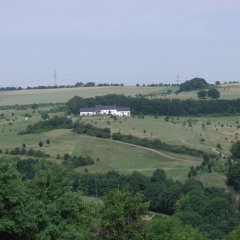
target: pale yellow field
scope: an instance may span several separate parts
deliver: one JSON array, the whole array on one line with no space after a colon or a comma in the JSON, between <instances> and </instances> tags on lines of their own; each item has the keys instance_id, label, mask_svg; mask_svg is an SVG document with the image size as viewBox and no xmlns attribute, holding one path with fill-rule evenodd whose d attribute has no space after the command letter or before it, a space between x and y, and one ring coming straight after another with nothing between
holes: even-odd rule
<instances>
[{"instance_id":1,"label":"pale yellow field","mask_svg":"<svg viewBox=\"0 0 240 240\"><path fill-rule=\"evenodd\" d=\"M0 106L13 105L17 104L19 105L23 104L44 103L63 103L67 101L75 96L79 96L84 98L91 97L100 96L108 94L121 94L134 96L137 94L159 94L165 91L165 87L138 87L130 86L118 87L114 87L108 86L110 87L93 87L71 88L49 89L23 90L15 91L0 91Z\"/></svg>"}]
</instances>

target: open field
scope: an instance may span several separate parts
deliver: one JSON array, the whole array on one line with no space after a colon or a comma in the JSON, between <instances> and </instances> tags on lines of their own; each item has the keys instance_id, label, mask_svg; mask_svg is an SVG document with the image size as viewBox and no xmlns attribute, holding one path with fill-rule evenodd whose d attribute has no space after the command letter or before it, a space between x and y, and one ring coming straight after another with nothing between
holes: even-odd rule
<instances>
[{"instance_id":1,"label":"open field","mask_svg":"<svg viewBox=\"0 0 240 240\"><path fill-rule=\"evenodd\" d=\"M5 116L0 119L0 147L5 153L6 148L10 150L16 147L21 147L24 142L27 147L42 151L51 155L49 160L60 163L62 161L55 159L58 153L61 157L66 153L80 155L87 155L91 157L95 160L95 164L90 166L81 167L75 170L82 172L87 168L89 172L105 172L111 170L116 170L124 174L129 174L135 170L149 176L155 169L160 168L164 169L169 177L180 180L185 180L190 167L199 165L203 159L190 156L166 152L162 152L165 156L149 149L145 149L141 147L133 146L105 139L101 139L83 135L76 135L69 130L63 129L38 134L18 135L18 131L25 129L28 125L40 120L40 115L37 110L35 113L32 109L18 111L0 111ZM160 138L161 140L170 144L181 144L211 152L210 148L216 145L215 138L227 149L229 143L225 145L220 140L224 131L217 131L217 134L207 126L205 130L202 130L201 124L210 119L201 118L192 118L193 124L192 130L182 124L187 120L187 118L171 119L167 123L162 116L156 119L150 116L143 119L135 118L120 118L116 121L109 117L103 117L85 118L83 120L100 127L111 127L113 132L120 132L124 134L132 134L139 137ZM204 173L204 177L201 173L198 177L209 186L215 185L224 186L225 176L216 173L212 174ZM231 128L236 128L235 120L239 117L232 117L227 120L226 118L214 118L210 118L212 124L231 122L235 126ZM199 143L199 136L195 137L196 131L207 139L204 143ZM45 145L41 149L38 144L41 140ZM25 116L26 112L32 116L26 120ZM50 145L46 144L46 139L50 139ZM41 110L47 110L47 108L41 108ZM210 136L209 141L206 136ZM210 134L211 130L214 134Z\"/></svg>"},{"instance_id":2,"label":"open field","mask_svg":"<svg viewBox=\"0 0 240 240\"><path fill-rule=\"evenodd\" d=\"M84 171L86 167L89 172L104 172L112 170L116 170L125 174L129 174L136 170L149 176L155 169L160 168L165 169L168 175L180 180L185 180L190 167L191 166L196 166L202 159L195 159L187 161L180 161L165 157L152 151L133 146L129 146L125 144L98 138L74 134L69 130L60 129L40 134L19 135L15 135L15 131L10 134L5 134L5 137L0 137L0 144L3 151L7 149L11 150L15 147L21 147L22 143L25 143L28 148L32 148L36 150L40 150L51 155L50 160L57 161L55 156L59 153L61 157L66 153L73 155L80 155L89 156L96 160L94 165L81 167L76 170L79 171ZM40 148L38 145L39 140L44 142L44 146ZM45 144L47 139L51 141L50 145ZM99 162L95 159L99 158ZM171 153L165 153L168 154L171 156Z\"/></svg>"},{"instance_id":3,"label":"open field","mask_svg":"<svg viewBox=\"0 0 240 240\"><path fill-rule=\"evenodd\" d=\"M225 85L217 86L217 88L220 93L220 98L223 99L235 99L240 98L240 84L234 84L230 85ZM157 94L153 95L153 97L165 99L182 99L180 100L189 99L198 99L197 94L198 91L180 92L182 93L177 94L173 92L174 93L166 94Z\"/></svg>"},{"instance_id":4,"label":"open field","mask_svg":"<svg viewBox=\"0 0 240 240\"><path fill-rule=\"evenodd\" d=\"M137 87L133 86L115 87L109 86L107 87L92 87L72 88L50 89L45 89L10 91L0 91L0 106L3 106L19 104L46 103L61 103L66 102L70 99L75 96L80 96L84 98L91 97L100 96L108 94L121 94L134 96L140 94L150 98L160 98L167 99L171 98L184 99L197 99L197 91L185 92L177 94L174 93L179 87ZM222 99L235 99L240 97L240 85L222 85L218 87ZM173 93L167 94L166 94L168 90L172 90Z\"/></svg>"},{"instance_id":5,"label":"open field","mask_svg":"<svg viewBox=\"0 0 240 240\"><path fill-rule=\"evenodd\" d=\"M240 133L240 116L218 117L170 117L167 122L164 117L145 116L144 119L136 117L124 118L119 118L116 120L108 116L100 117L83 117L82 120L102 128L105 127L111 128L112 132L119 132L123 134L130 134L139 137L144 138L144 137L152 139L157 138L167 143L174 145L185 145L192 148L200 149L204 151L210 152L219 143L222 147L221 151L228 155L229 149L233 142L239 139Z\"/></svg>"},{"instance_id":6,"label":"open field","mask_svg":"<svg viewBox=\"0 0 240 240\"><path fill-rule=\"evenodd\" d=\"M120 87L114 87L108 86L110 87L92 87L72 88L50 89L42 89L30 90L8 91L0 91L0 106L13 105L17 104L21 105L21 104L44 103L61 103L66 102L70 99L77 95L84 98L91 97L100 96L108 94L121 94L134 96L137 94L144 94L142 95L151 94L158 94L166 92L168 88L162 87L134 87L128 86Z\"/></svg>"}]
</instances>

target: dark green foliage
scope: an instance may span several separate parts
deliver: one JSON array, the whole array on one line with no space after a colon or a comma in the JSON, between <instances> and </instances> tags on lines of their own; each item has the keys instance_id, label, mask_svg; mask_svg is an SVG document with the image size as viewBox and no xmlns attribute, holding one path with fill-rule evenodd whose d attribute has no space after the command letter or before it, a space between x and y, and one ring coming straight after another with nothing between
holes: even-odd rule
<instances>
[{"instance_id":1,"label":"dark green foliage","mask_svg":"<svg viewBox=\"0 0 240 240\"><path fill-rule=\"evenodd\" d=\"M203 90L201 90L197 92L197 94L198 98L203 99L207 97L207 91Z\"/></svg>"},{"instance_id":2,"label":"dark green foliage","mask_svg":"<svg viewBox=\"0 0 240 240\"><path fill-rule=\"evenodd\" d=\"M86 134L90 136L95 136L101 138L110 138L111 136L111 132L110 128L106 128L102 129L102 128L95 127L89 124L85 124L80 122L75 122L73 126L73 130L72 131L78 134Z\"/></svg>"},{"instance_id":3,"label":"dark green foliage","mask_svg":"<svg viewBox=\"0 0 240 240\"><path fill-rule=\"evenodd\" d=\"M240 226L234 230L227 236L226 240L239 240L240 238Z\"/></svg>"},{"instance_id":4,"label":"dark green foliage","mask_svg":"<svg viewBox=\"0 0 240 240\"><path fill-rule=\"evenodd\" d=\"M239 201L236 195L218 188L204 188L202 183L192 178L182 184L167 178L164 170L156 170L150 178L136 172L129 176L124 176L113 170L105 174L73 173L70 169L66 169L59 165L48 162L29 159L10 159L2 158L0 162L0 239L16 240L25 239L29 240L38 239L49 239L53 240L62 239L144 239L159 240L163 239L180 240L203 240L207 239L200 232L206 233L210 239L222 239L239 224ZM151 210L167 214L175 214L173 218L159 218L146 222L141 219L148 209L148 204L144 204L143 200L149 202ZM99 205L97 208L90 204L82 201L82 194L96 196L103 196L104 205ZM239 230L235 230L230 234L228 239L237 239ZM134 193L142 193L142 198ZM181 218L181 223L176 217ZM70 159L66 154L65 158Z\"/></svg>"},{"instance_id":5,"label":"dark green foliage","mask_svg":"<svg viewBox=\"0 0 240 240\"><path fill-rule=\"evenodd\" d=\"M1 158L0 163L0 221L0 239L32 239L33 232L36 228L36 220L35 216L31 214L31 208L34 207L34 201L28 193L27 187L22 181L20 173L16 169L16 162L12 161L11 159Z\"/></svg>"},{"instance_id":6,"label":"dark green foliage","mask_svg":"<svg viewBox=\"0 0 240 240\"><path fill-rule=\"evenodd\" d=\"M64 158L63 165L67 167L77 168L78 167L83 166L90 165L94 164L94 160L91 157L87 156L86 157L82 156L71 156L68 154L64 154Z\"/></svg>"},{"instance_id":7,"label":"dark green foliage","mask_svg":"<svg viewBox=\"0 0 240 240\"><path fill-rule=\"evenodd\" d=\"M232 157L237 159L240 158L240 141L237 141L237 142L233 144L230 150L231 154L232 152Z\"/></svg>"},{"instance_id":8,"label":"dark green foliage","mask_svg":"<svg viewBox=\"0 0 240 240\"><path fill-rule=\"evenodd\" d=\"M157 182L161 183L162 182L166 182L167 177L165 171L161 169L158 169L154 171L152 177L150 178L151 182Z\"/></svg>"},{"instance_id":9,"label":"dark green foliage","mask_svg":"<svg viewBox=\"0 0 240 240\"><path fill-rule=\"evenodd\" d=\"M184 83L180 84L179 92L180 90L180 92L185 91L189 91L196 90L205 89L209 87L209 85L206 81L205 79L201 78L193 78L193 79L185 81Z\"/></svg>"},{"instance_id":10,"label":"dark green foliage","mask_svg":"<svg viewBox=\"0 0 240 240\"><path fill-rule=\"evenodd\" d=\"M202 101L190 99L185 100L175 99L151 99L140 97L127 97L122 95L118 95L110 94L112 95L100 96L102 97L88 98L84 99L77 96L67 102L66 109L67 113L73 113L78 115L80 107L87 107L85 106L93 107L98 104L109 104L114 105L129 106L133 115L152 115L159 116L157 115L168 116L193 115L206 114L227 114L240 113L240 99L229 100L219 99L210 100L206 101Z\"/></svg>"},{"instance_id":11,"label":"dark green foliage","mask_svg":"<svg viewBox=\"0 0 240 240\"><path fill-rule=\"evenodd\" d=\"M231 231L236 223L236 217L237 211L232 211L231 209L233 205L238 204L237 198L230 202L229 194L220 189L212 188L205 188L197 181L193 179L189 179L186 183L184 187L184 194L178 201L176 205L177 207L177 215L183 222L183 223L192 225L193 227L197 227L203 232L207 232L211 239L220 239L227 233Z\"/></svg>"},{"instance_id":12,"label":"dark green foliage","mask_svg":"<svg viewBox=\"0 0 240 240\"><path fill-rule=\"evenodd\" d=\"M43 121L39 121L39 122L32 125L29 125L26 130L19 132L19 134L30 134L39 133L56 129L67 128L67 129L72 128L72 121L69 119L65 117L54 116L53 118Z\"/></svg>"},{"instance_id":13,"label":"dark green foliage","mask_svg":"<svg viewBox=\"0 0 240 240\"><path fill-rule=\"evenodd\" d=\"M48 113L47 112L43 112L41 115L41 118L44 120L51 118L50 117Z\"/></svg>"},{"instance_id":14,"label":"dark green foliage","mask_svg":"<svg viewBox=\"0 0 240 240\"><path fill-rule=\"evenodd\" d=\"M128 183L128 176L121 175L117 172L115 171L111 171L104 174L93 174L75 175L74 177L73 184L74 190L77 190L82 192L87 195L92 196L103 196L108 193L115 189L121 189L125 187ZM128 189L132 190L132 186L136 186L134 185L130 185ZM132 179L131 182L133 181Z\"/></svg>"},{"instance_id":15,"label":"dark green foliage","mask_svg":"<svg viewBox=\"0 0 240 240\"><path fill-rule=\"evenodd\" d=\"M141 240L145 239L144 235L143 220L140 218L147 213L148 204L142 202L141 196L138 194L133 196L130 192L124 191L117 191L107 195L104 200L105 207L102 210L102 222L97 232L93 238L95 240L124 240L128 239L135 240Z\"/></svg>"},{"instance_id":16,"label":"dark green foliage","mask_svg":"<svg viewBox=\"0 0 240 240\"><path fill-rule=\"evenodd\" d=\"M216 99L220 97L220 93L219 92L216 88L212 88L210 89L209 89L207 93L208 97L213 98L211 99Z\"/></svg>"},{"instance_id":17,"label":"dark green foliage","mask_svg":"<svg viewBox=\"0 0 240 240\"><path fill-rule=\"evenodd\" d=\"M146 189L150 181L149 180L146 176L136 171L134 171L129 177L127 181L127 184L130 191L134 193L143 193Z\"/></svg>"},{"instance_id":18,"label":"dark green foliage","mask_svg":"<svg viewBox=\"0 0 240 240\"><path fill-rule=\"evenodd\" d=\"M33 179L33 178L35 175L34 170L34 166L38 161L38 160L30 158L26 159L24 159L16 158L17 164L16 166L18 171L21 173L23 181L24 180L29 179Z\"/></svg>"},{"instance_id":19,"label":"dark green foliage","mask_svg":"<svg viewBox=\"0 0 240 240\"><path fill-rule=\"evenodd\" d=\"M158 169L154 171L152 176L144 192L144 196L145 200L150 201L150 209L153 211L159 212L167 214L173 214L175 211L175 206L176 202L179 198L182 190L182 185L179 183L166 178L166 174L164 170L160 169Z\"/></svg>"},{"instance_id":20,"label":"dark green foliage","mask_svg":"<svg viewBox=\"0 0 240 240\"><path fill-rule=\"evenodd\" d=\"M190 226L186 226L182 224L182 223L179 219L175 218L166 218L162 217L160 218L156 218L150 223L148 228L147 231L147 239L156 240L207 240L207 237L205 236L197 230Z\"/></svg>"},{"instance_id":21,"label":"dark green foliage","mask_svg":"<svg viewBox=\"0 0 240 240\"><path fill-rule=\"evenodd\" d=\"M32 104L31 108L32 106L32 109L36 110L38 108L38 104Z\"/></svg>"},{"instance_id":22,"label":"dark green foliage","mask_svg":"<svg viewBox=\"0 0 240 240\"><path fill-rule=\"evenodd\" d=\"M227 176L227 184L234 187L235 190L240 193L240 164L238 161L237 163L233 163L229 165Z\"/></svg>"},{"instance_id":23,"label":"dark green foliage","mask_svg":"<svg viewBox=\"0 0 240 240\"><path fill-rule=\"evenodd\" d=\"M17 147L9 151L9 154L14 155L24 155L38 157L42 158L47 157L51 156L50 155L43 152L39 150L34 150L31 148L27 150L26 148L19 148Z\"/></svg>"}]
</instances>

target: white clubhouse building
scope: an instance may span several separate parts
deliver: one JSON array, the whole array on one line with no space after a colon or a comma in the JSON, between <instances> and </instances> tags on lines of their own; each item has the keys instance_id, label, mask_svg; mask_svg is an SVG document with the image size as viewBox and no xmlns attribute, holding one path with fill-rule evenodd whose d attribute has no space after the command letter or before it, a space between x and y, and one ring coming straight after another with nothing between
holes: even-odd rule
<instances>
[{"instance_id":1,"label":"white clubhouse building","mask_svg":"<svg viewBox=\"0 0 240 240\"><path fill-rule=\"evenodd\" d=\"M89 108L80 108L80 116L84 116L101 115L106 115L123 116L130 116L130 108L128 107L119 107L112 105L114 106L108 105L96 105L95 107Z\"/></svg>"}]
</instances>

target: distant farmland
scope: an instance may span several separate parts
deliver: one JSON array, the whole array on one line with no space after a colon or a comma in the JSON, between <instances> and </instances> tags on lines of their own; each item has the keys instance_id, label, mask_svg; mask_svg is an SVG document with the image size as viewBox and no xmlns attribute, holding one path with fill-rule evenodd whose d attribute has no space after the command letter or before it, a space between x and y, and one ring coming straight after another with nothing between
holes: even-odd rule
<instances>
[{"instance_id":1,"label":"distant farmland","mask_svg":"<svg viewBox=\"0 0 240 240\"><path fill-rule=\"evenodd\" d=\"M13 91L0 91L0 106L13 105L17 104L21 105L21 104L44 103L62 103L67 101L76 95L84 98L91 97L100 96L108 94L121 94L134 96L137 94L149 95L150 94L157 95L165 92L170 88L164 87L138 87L130 86L118 87L114 87L108 86L110 87L93 87L71 88L49 89L23 90Z\"/></svg>"}]
</instances>

